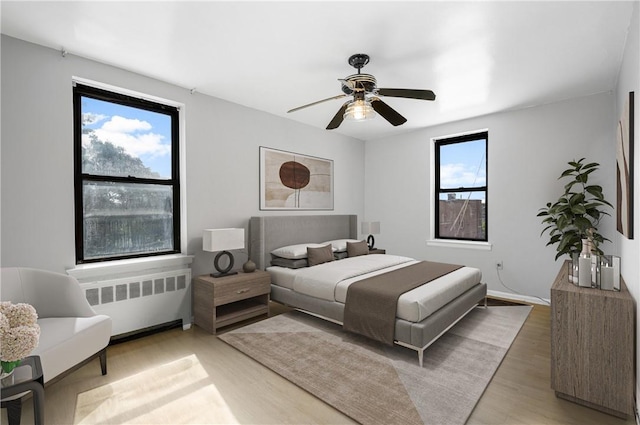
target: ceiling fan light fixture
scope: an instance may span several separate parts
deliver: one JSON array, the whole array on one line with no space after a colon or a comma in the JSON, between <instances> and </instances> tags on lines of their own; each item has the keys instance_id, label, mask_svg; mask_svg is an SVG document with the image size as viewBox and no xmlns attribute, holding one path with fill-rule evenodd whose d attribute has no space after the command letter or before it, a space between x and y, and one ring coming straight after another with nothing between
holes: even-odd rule
<instances>
[{"instance_id":1,"label":"ceiling fan light fixture","mask_svg":"<svg viewBox=\"0 0 640 425\"><path fill-rule=\"evenodd\" d=\"M344 120L357 121L367 121L373 118L378 114L391 125L396 126L403 124L408 120L390 106L381 100L378 96L434 101L437 97L432 90L391 88L378 88L376 78L372 75L361 72L361 68L369 62L369 56L365 54L355 54L349 58L348 63L357 69L357 74L348 75L345 79L340 79L342 94L317 101L291 109L287 113L292 112L332 100L352 96L353 100L344 102L325 128L331 130L338 128Z\"/></svg>"},{"instance_id":2,"label":"ceiling fan light fixture","mask_svg":"<svg viewBox=\"0 0 640 425\"><path fill-rule=\"evenodd\" d=\"M374 118L376 114L371 104L368 100L364 99L357 99L350 103L347 108L344 114L344 119L354 121L365 121Z\"/></svg>"}]
</instances>

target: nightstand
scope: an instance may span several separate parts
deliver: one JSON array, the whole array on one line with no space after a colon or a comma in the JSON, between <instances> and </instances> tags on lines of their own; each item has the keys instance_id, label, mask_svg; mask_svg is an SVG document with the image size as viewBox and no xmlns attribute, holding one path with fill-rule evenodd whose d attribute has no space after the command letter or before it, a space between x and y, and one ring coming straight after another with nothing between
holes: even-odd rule
<instances>
[{"instance_id":1,"label":"nightstand","mask_svg":"<svg viewBox=\"0 0 640 425\"><path fill-rule=\"evenodd\" d=\"M193 308L195 324L209 332L215 334L217 329L243 320L269 313L270 285L270 277L268 272L258 270L251 273L240 272L236 275L214 278L209 275L198 276L194 279L193 290Z\"/></svg>"},{"instance_id":2,"label":"nightstand","mask_svg":"<svg viewBox=\"0 0 640 425\"><path fill-rule=\"evenodd\" d=\"M369 254L386 254L386 250L384 249L374 248L369 250Z\"/></svg>"}]
</instances>

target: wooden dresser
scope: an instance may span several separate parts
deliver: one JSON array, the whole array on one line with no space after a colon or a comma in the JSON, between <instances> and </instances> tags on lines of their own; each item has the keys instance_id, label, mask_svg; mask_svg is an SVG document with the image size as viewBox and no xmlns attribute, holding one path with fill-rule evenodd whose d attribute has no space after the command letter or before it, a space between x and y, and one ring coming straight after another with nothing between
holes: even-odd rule
<instances>
[{"instance_id":1,"label":"wooden dresser","mask_svg":"<svg viewBox=\"0 0 640 425\"><path fill-rule=\"evenodd\" d=\"M623 280L621 283L621 292L616 292L575 286L568 281L568 261L561 268L551 289L551 386L555 391L557 396L619 417L634 417L635 362L635 308L634 301Z\"/></svg>"}]
</instances>

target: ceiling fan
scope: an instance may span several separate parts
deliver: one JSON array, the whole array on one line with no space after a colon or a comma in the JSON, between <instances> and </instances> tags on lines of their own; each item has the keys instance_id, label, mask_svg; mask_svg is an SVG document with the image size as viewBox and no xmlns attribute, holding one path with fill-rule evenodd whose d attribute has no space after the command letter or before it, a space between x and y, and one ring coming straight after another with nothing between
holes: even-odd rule
<instances>
[{"instance_id":1,"label":"ceiling fan","mask_svg":"<svg viewBox=\"0 0 640 425\"><path fill-rule=\"evenodd\" d=\"M432 90L389 88L377 88L377 82L373 75L361 73L361 69L368 63L370 58L367 54L360 53L349 56L348 63L358 70L357 74L350 75L343 79L338 79L341 83L342 94L307 104L287 111L287 113L293 112L328 101L353 95L353 100L344 103L325 129L330 130L340 126L344 119L359 120L365 120L375 117L375 111L395 127L403 124L408 120L380 99L378 96L394 97L416 99L433 101L437 97Z\"/></svg>"}]
</instances>

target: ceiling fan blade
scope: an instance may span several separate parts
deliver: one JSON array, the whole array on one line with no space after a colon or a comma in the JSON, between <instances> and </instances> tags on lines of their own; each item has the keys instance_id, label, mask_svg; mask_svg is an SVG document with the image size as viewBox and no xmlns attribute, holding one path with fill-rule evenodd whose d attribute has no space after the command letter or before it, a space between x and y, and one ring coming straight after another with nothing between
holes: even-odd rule
<instances>
[{"instance_id":1,"label":"ceiling fan blade","mask_svg":"<svg viewBox=\"0 0 640 425\"><path fill-rule=\"evenodd\" d=\"M374 97L370 99L371 105L373 109L394 126L398 126L403 124L407 121L406 118L401 115L396 111L388 105L378 98Z\"/></svg>"},{"instance_id":2,"label":"ceiling fan blade","mask_svg":"<svg viewBox=\"0 0 640 425\"><path fill-rule=\"evenodd\" d=\"M338 128L343 121L344 119L344 114L350 102L345 102L327 126L326 129L329 130Z\"/></svg>"},{"instance_id":3,"label":"ceiling fan blade","mask_svg":"<svg viewBox=\"0 0 640 425\"><path fill-rule=\"evenodd\" d=\"M380 88L376 91L378 95L392 97L408 98L415 99L428 100L432 101L435 100L436 96L434 92L430 90L408 89L386 88Z\"/></svg>"},{"instance_id":4,"label":"ceiling fan blade","mask_svg":"<svg viewBox=\"0 0 640 425\"><path fill-rule=\"evenodd\" d=\"M322 103L328 101L345 97L348 95L346 94L340 94L342 95L338 95L328 98L314 102L298 107L292 109L286 112L289 113L294 112L302 109Z\"/></svg>"}]
</instances>

